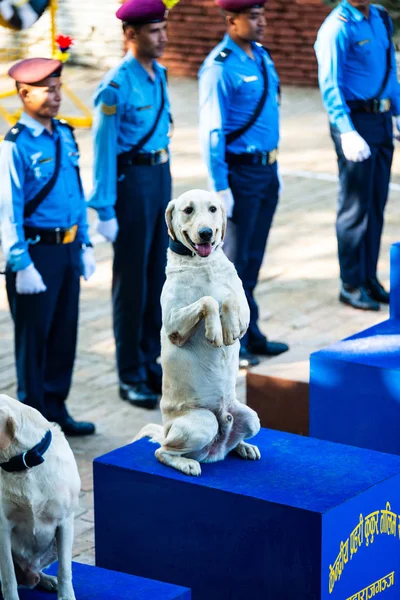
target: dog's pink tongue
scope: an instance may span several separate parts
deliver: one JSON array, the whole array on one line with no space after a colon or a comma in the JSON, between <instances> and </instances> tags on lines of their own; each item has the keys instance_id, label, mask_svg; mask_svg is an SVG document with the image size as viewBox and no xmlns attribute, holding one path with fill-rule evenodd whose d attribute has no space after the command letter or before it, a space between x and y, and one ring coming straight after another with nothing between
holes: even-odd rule
<instances>
[{"instance_id":1,"label":"dog's pink tongue","mask_svg":"<svg viewBox=\"0 0 400 600\"><path fill-rule=\"evenodd\" d=\"M198 253L201 257L205 257L209 256L212 250L212 246L211 243L203 243L205 244L200 244L196 245L196 250L197 248Z\"/></svg>"}]
</instances>

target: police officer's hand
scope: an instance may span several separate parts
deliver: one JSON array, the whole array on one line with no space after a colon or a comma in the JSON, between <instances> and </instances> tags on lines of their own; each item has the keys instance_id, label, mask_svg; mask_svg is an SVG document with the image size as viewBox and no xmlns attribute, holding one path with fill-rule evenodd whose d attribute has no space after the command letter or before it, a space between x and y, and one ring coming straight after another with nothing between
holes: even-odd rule
<instances>
[{"instance_id":1,"label":"police officer's hand","mask_svg":"<svg viewBox=\"0 0 400 600\"><path fill-rule=\"evenodd\" d=\"M371 156L370 148L364 139L359 135L357 131L351 131L340 135L341 137L342 149L345 157L348 161L361 162L367 159Z\"/></svg>"},{"instance_id":2,"label":"police officer's hand","mask_svg":"<svg viewBox=\"0 0 400 600\"><path fill-rule=\"evenodd\" d=\"M230 188L226 188L228 189L220 191L217 193L221 200L224 204L227 217L228 218L232 218L234 205L234 200L232 192Z\"/></svg>"},{"instance_id":3,"label":"police officer's hand","mask_svg":"<svg viewBox=\"0 0 400 600\"><path fill-rule=\"evenodd\" d=\"M84 247L81 252L81 273L85 281L86 281L92 276L96 269L96 263L95 258L94 251L92 247Z\"/></svg>"},{"instance_id":4,"label":"police officer's hand","mask_svg":"<svg viewBox=\"0 0 400 600\"><path fill-rule=\"evenodd\" d=\"M102 221L100 220L97 224L97 232L101 234L108 242L114 243L117 237L119 227L117 219L115 217L106 221Z\"/></svg>"},{"instance_id":5,"label":"police officer's hand","mask_svg":"<svg viewBox=\"0 0 400 600\"><path fill-rule=\"evenodd\" d=\"M43 281L42 277L33 264L31 264L24 269L17 271L16 280L16 290L18 294L23 294L30 295L37 294L43 292L47 290L47 288Z\"/></svg>"}]
</instances>

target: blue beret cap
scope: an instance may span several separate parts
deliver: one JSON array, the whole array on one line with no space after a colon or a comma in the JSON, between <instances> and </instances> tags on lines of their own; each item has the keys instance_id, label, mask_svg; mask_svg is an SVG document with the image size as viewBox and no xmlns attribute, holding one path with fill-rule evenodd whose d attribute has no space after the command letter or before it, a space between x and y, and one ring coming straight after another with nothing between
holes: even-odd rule
<instances>
[{"instance_id":1,"label":"blue beret cap","mask_svg":"<svg viewBox=\"0 0 400 600\"><path fill-rule=\"evenodd\" d=\"M267 0L262 0L257 2L257 0L216 0L216 4L221 8L228 11L233 12L240 12L250 8L259 8L263 7Z\"/></svg>"},{"instance_id":2,"label":"blue beret cap","mask_svg":"<svg viewBox=\"0 0 400 600\"><path fill-rule=\"evenodd\" d=\"M143 24L161 22L165 20L168 12L164 3L163 0L128 0L117 10L116 17L125 22L136 24Z\"/></svg>"}]
</instances>

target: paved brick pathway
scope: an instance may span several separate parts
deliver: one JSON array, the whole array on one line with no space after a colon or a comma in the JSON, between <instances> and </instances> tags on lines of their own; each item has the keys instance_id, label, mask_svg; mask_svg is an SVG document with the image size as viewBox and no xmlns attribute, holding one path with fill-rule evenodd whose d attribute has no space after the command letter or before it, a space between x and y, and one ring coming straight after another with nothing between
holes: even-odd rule
<instances>
[{"instance_id":1,"label":"paved brick pathway","mask_svg":"<svg viewBox=\"0 0 400 600\"><path fill-rule=\"evenodd\" d=\"M280 161L285 183L285 189L275 220L257 292L261 308L262 327L270 337L290 342L291 352L269 361L269 364L308 359L309 352L387 318L387 308L377 314L359 312L342 306L337 302L338 288L338 271L334 225L337 188L335 160L327 130L327 122L316 90L284 88L282 112L282 139ZM158 411L149 412L134 408L119 399L114 364L114 344L111 331L110 302L111 248L94 235L98 268L93 278L82 286L79 346L73 386L68 405L74 417L94 420L97 425L97 435L91 438L70 441L77 459L82 480L81 502L76 521L74 558L81 562L94 563L94 545L92 471L93 458L129 442L143 424L161 420ZM176 124L173 148L174 193L207 185L205 170L200 159L197 137L196 82L187 80L171 80L171 94ZM15 379L12 330L3 285L0 285L0 391L15 395ZM400 157L400 152L395 161L392 188L381 255L380 276L386 284L389 279L389 247L398 238L400 227ZM93 71L74 70L71 76L71 87L88 101L100 74ZM89 131L79 131L85 188L89 191L91 183L91 145ZM238 392L241 398L245 398L245 375L240 374ZM0 124L0 134L6 130L5 124Z\"/></svg>"}]
</instances>

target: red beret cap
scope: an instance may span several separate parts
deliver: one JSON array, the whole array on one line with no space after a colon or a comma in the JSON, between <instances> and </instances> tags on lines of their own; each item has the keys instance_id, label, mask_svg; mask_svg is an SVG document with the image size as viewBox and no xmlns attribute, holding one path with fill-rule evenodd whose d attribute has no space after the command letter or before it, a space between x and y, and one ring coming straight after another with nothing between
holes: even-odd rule
<instances>
[{"instance_id":1,"label":"red beret cap","mask_svg":"<svg viewBox=\"0 0 400 600\"><path fill-rule=\"evenodd\" d=\"M165 20L168 12L166 6L162 0L128 0L117 10L116 17L125 22L129 22L135 24L143 24L161 22Z\"/></svg>"},{"instance_id":2,"label":"red beret cap","mask_svg":"<svg viewBox=\"0 0 400 600\"><path fill-rule=\"evenodd\" d=\"M266 0L262 0L257 2L257 0L216 0L216 4L221 8L227 11L234 12L240 12L250 8L261 8L266 2Z\"/></svg>"},{"instance_id":3,"label":"red beret cap","mask_svg":"<svg viewBox=\"0 0 400 600\"><path fill-rule=\"evenodd\" d=\"M8 75L18 82L23 83L32 84L37 83L51 76L57 77L61 75L63 65L59 60L43 58L33 58L22 60L12 66L8 71Z\"/></svg>"}]
</instances>

